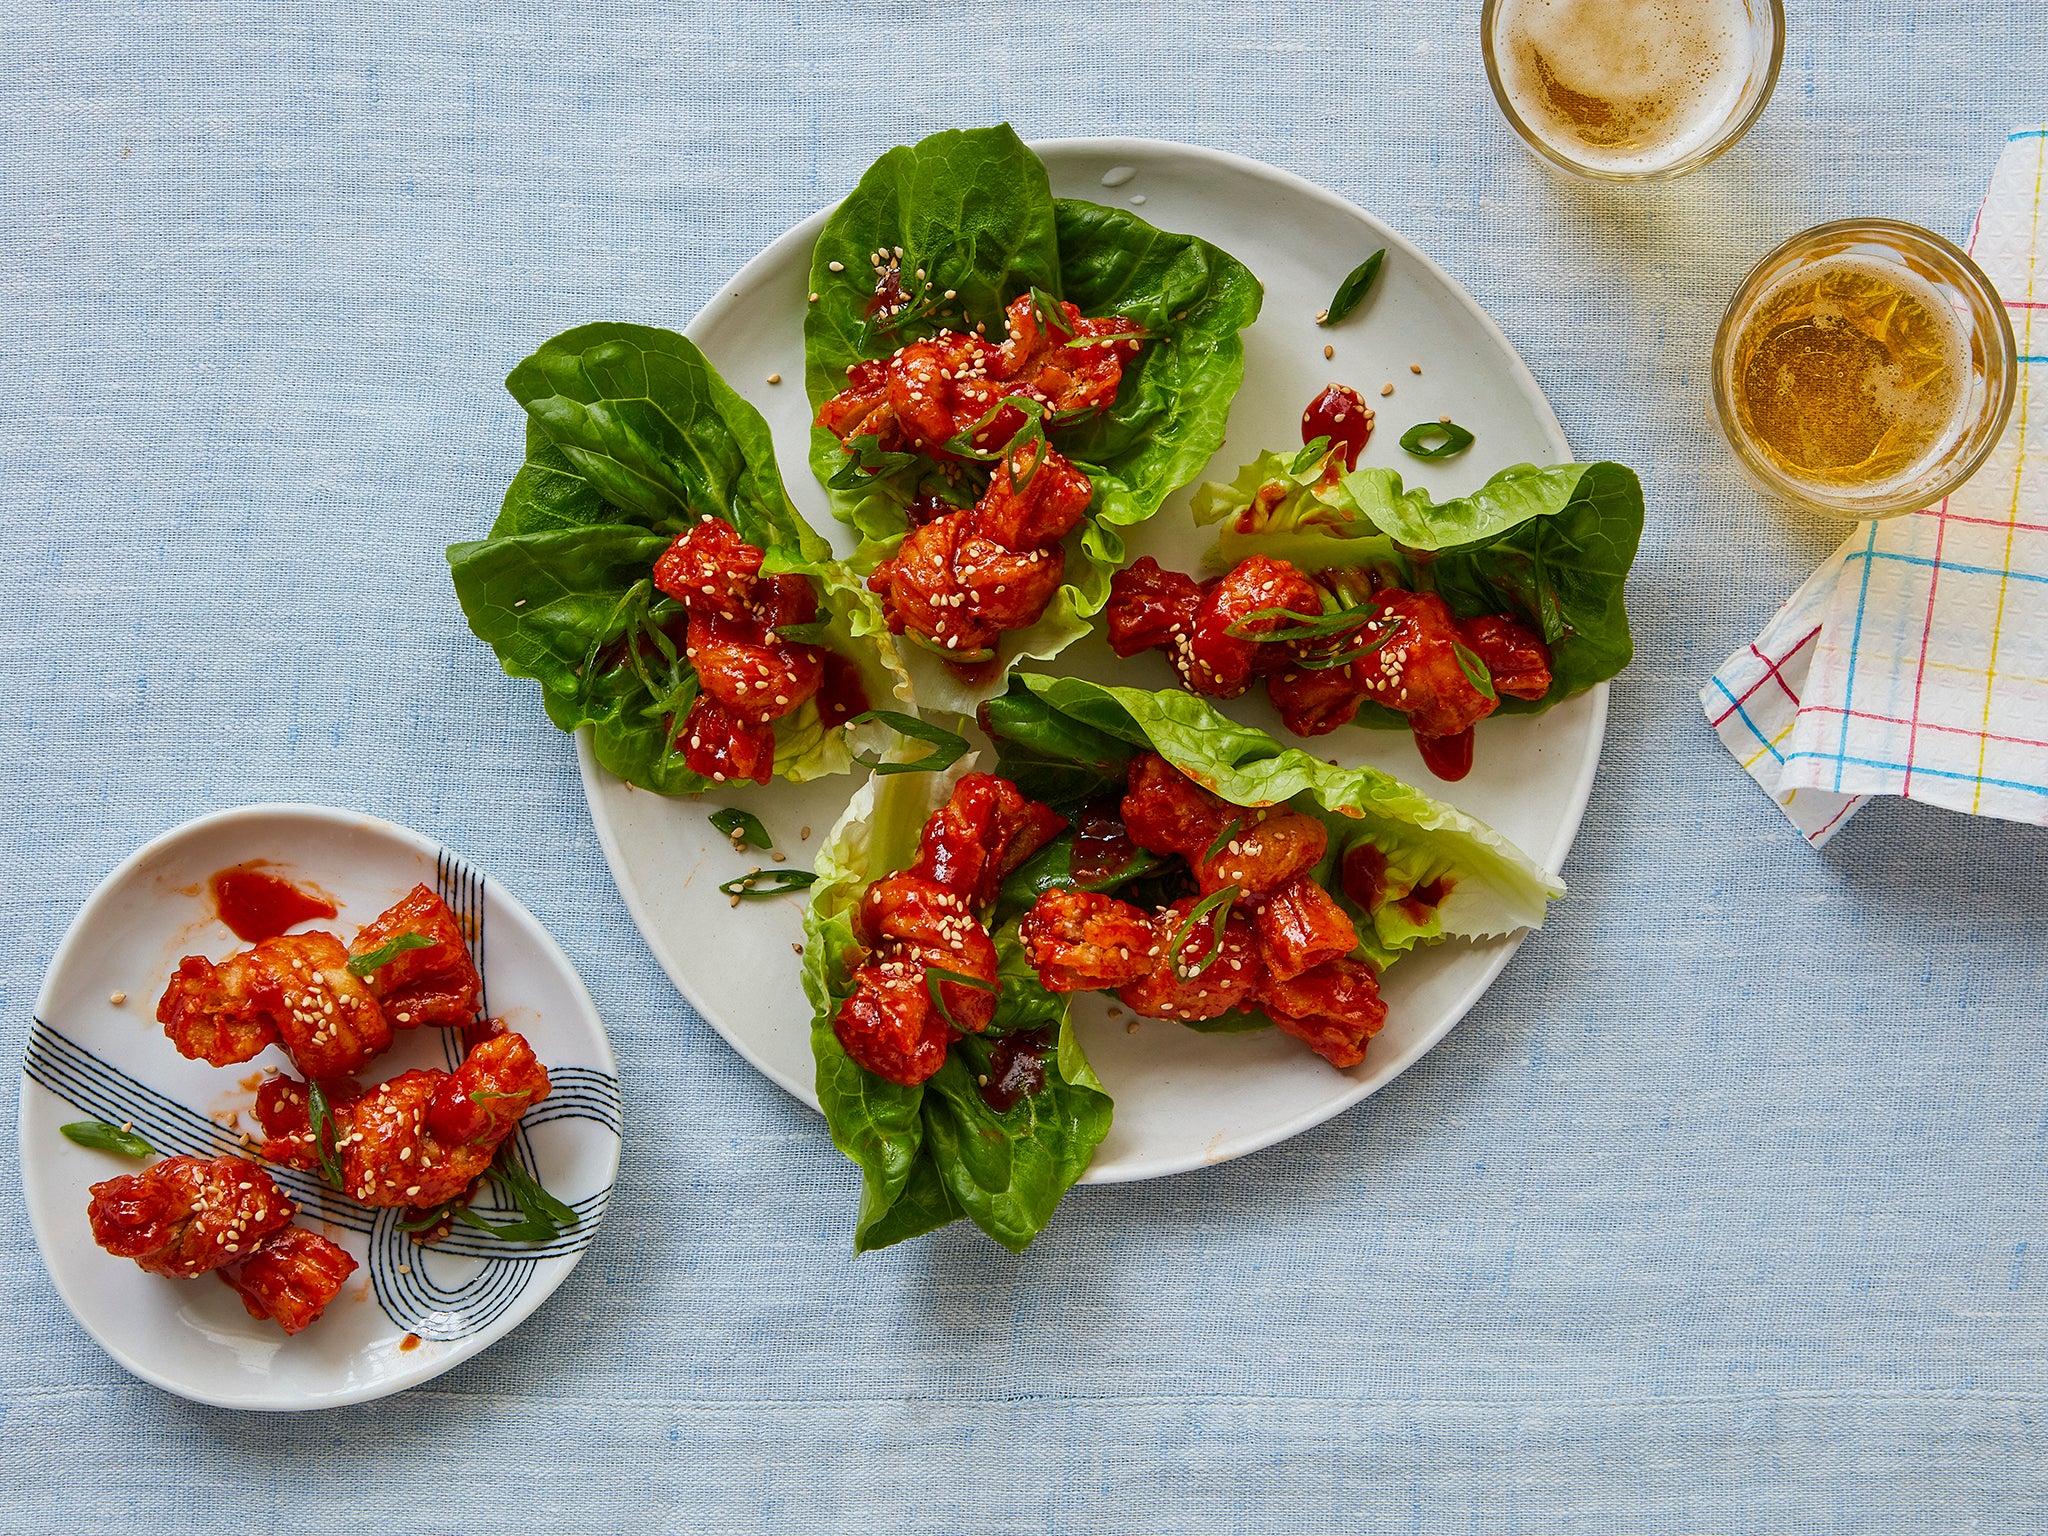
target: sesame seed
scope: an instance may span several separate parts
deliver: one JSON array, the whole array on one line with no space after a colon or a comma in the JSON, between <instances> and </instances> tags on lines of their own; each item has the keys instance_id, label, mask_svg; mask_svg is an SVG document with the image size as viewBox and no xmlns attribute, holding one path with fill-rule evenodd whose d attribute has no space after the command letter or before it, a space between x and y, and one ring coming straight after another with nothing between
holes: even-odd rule
<instances>
[{"instance_id":1,"label":"sesame seed","mask_svg":"<svg viewBox=\"0 0 2048 1536\"><path fill-rule=\"evenodd\" d=\"M1410 363L1410 372L1415 375L1420 375L1423 369L1419 363Z\"/></svg>"},{"instance_id":2,"label":"sesame seed","mask_svg":"<svg viewBox=\"0 0 2048 1536\"><path fill-rule=\"evenodd\" d=\"M121 1006L125 1004L127 997L126 991L115 991L110 994L109 1000L112 1005L117 1006Z\"/></svg>"},{"instance_id":3,"label":"sesame seed","mask_svg":"<svg viewBox=\"0 0 2048 1536\"><path fill-rule=\"evenodd\" d=\"M1323 355L1326 360L1334 359L1334 345L1326 344L1323 349Z\"/></svg>"},{"instance_id":4,"label":"sesame seed","mask_svg":"<svg viewBox=\"0 0 2048 1536\"><path fill-rule=\"evenodd\" d=\"M1394 384L1390 381L1383 384L1381 388L1380 393L1383 397L1390 396L1394 393Z\"/></svg>"},{"instance_id":5,"label":"sesame seed","mask_svg":"<svg viewBox=\"0 0 2048 1536\"><path fill-rule=\"evenodd\" d=\"M783 381L780 372L768 374L766 382L771 385L778 385Z\"/></svg>"},{"instance_id":6,"label":"sesame seed","mask_svg":"<svg viewBox=\"0 0 2048 1536\"><path fill-rule=\"evenodd\" d=\"M844 264L836 260L828 263L828 269L833 272L837 273L845 271Z\"/></svg>"}]
</instances>

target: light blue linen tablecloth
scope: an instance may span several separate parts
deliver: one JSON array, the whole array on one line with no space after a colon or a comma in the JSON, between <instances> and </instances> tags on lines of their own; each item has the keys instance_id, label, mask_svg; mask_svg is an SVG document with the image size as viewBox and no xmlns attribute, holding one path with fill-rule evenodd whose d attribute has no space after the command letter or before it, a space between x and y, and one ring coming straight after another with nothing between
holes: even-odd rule
<instances>
[{"instance_id":1,"label":"light blue linen tablecloth","mask_svg":"<svg viewBox=\"0 0 2048 1536\"><path fill-rule=\"evenodd\" d=\"M1476 5L693 5L10 3L0 84L0 762L6 763L0 1017L17 1059L38 979L76 906L131 846L203 810L272 797L374 810L438 836L501 878L564 941L607 1017L625 1069L630 1138L609 1224L575 1276L523 1330L427 1387L363 1408L281 1418L200 1409L131 1380L78 1329L43 1276L10 1171L0 1195L0 1531L164 1533L322 1529L1096 1532L2023 1530L2048 1528L2048 1053L2044 1053L2044 834L1908 805L1874 805L1823 855L1798 842L1701 724L1695 689L1837 537L1759 502L1708 425L1705 368L1713 325L1740 272L1787 233L1828 216L1885 212L1961 237L2008 127L2043 117L2048 31L2040 0L1819 0L1799 5L1775 103L1743 147L1676 187L1631 193L1559 184L1524 154L1490 101L1477 53ZM439 550L489 522L519 429L499 378L540 337L598 316L682 323L748 255L847 187L879 149L939 127L1004 118L1031 136L1142 133L1238 150L1317 179L1401 227L1472 290L1527 358L1581 452L1639 466L1653 511L1631 590L1641 658L1616 684L1606 758L1554 921L1432 1057L1359 1110L1264 1155L1159 1182L1079 1191L1025 1258L960 1229L855 1263L846 1251L847 1172L813 1115L747 1068L679 999L638 940L597 849L567 743L462 627Z\"/></svg>"}]
</instances>

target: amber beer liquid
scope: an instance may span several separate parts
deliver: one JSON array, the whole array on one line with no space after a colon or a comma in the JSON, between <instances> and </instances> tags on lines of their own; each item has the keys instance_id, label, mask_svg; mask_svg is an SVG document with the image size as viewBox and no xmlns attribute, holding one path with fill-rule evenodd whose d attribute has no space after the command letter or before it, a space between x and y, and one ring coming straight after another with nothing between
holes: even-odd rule
<instances>
[{"instance_id":1,"label":"amber beer liquid","mask_svg":"<svg viewBox=\"0 0 2048 1536\"><path fill-rule=\"evenodd\" d=\"M1760 295L1734 335L1730 377L1736 426L1788 477L1817 490L1883 491L1910 478L1923 462L1944 450L1961 429L1960 411L1970 380L1970 338L1962 323L1931 285L1902 267L1847 254L1793 270Z\"/></svg>"},{"instance_id":2,"label":"amber beer liquid","mask_svg":"<svg viewBox=\"0 0 2048 1536\"><path fill-rule=\"evenodd\" d=\"M1712 392L1715 413L1743 471L1765 492L1813 510L1860 519L1892 516L1936 505L1986 463L2005 430L2017 394L2018 354L2009 317L1997 289L1966 253L1932 232L1897 220L1873 217L1832 221L1796 235L1759 260L1730 299L1713 343Z\"/></svg>"},{"instance_id":3,"label":"amber beer liquid","mask_svg":"<svg viewBox=\"0 0 2048 1536\"><path fill-rule=\"evenodd\" d=\"M1710 157L1741 132L1769 92L1770 79L1758 80L1760 41L1775 73L1775 25L1761 36L1752 0L1494 0L1487 39L1497 88L1513 122L1548 156L1586 174L1630 179L1662 176Z\"/></svg>"}]
</instances>

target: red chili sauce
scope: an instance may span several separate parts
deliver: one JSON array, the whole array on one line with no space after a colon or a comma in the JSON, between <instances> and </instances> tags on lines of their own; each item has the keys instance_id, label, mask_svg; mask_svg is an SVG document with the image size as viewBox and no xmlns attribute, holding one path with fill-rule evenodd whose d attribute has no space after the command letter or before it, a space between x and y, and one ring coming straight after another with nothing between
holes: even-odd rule
<instances>
[{"instance_id":1,"label":"red chili sauce","mask_svg":"<svg viewBox=\"0 0 2048 1536\"><path fill-rule=\"evenodd\" d=\"M1120 800L1106 797L1085 804L1074 817L1074 832L1069 867L1072 878L1085 888L1107 881L1122 873L1137 855L1136 846L1130 838L1121 814Z\"/></svg>"},{"instance_id":2,"label":"red chili sauce","mask_svg":"<svg viewBox=\"0 0 2048 1536\"><path fill-rule=\"evenodd\" d=\"M858 666L835 651L821 650L824 671L823 680L815 697L822 725L830 729L867 712L872 707L864 691Z\"/></svg>"},{"instance_id":3,"label":"red chili sauce","mask_svg":"<svg viewBox=\"0 0 2048 1536\"><path fill-rule=\"evenodd\" d=\"M980 1096L989 1107L999 1113L1004 1113L1042 1088L1045 1080L1044 1059L1053 1050L1049 1030L1041 1028L1022 1031L996 1039L991 1044L988 1071L979 1086Z\"/></svg>"},{"instance_id":4,"label":"red chili sauce","mask_svg":"<svg viewBox=\"0 0 2048 1536\"><path fill-rule=\"evenodd\" d=\"M1318 437L1327 437L1341 453L1347 469L1356 469L1359 455L1367 443L1373 430L1374 413L1359 392L1333 382L1304 411L1301 424L1302 439L1305 445Z\"/></svg>"},{"instance_id":5,"label":"red chili sauce","mask_svg":"<svg viewBox=\"0 0 2048 1536\"><path fill-rule=\"evenodd\" d=\"M336 917L338 908L330 901L252 863L219 870L209 879L221 921L238 937L251 944L279 936L297 924L316 918Z\"/></svg>"},{"instance_id":6,"label":"red chili sauce","mask_svg":"<svg viewBox=\"0 0 2048 1536\"><path fill-rule=\"evenodd\" d=\"M1469 774L1473 765L1474 749L1474 729L1470 727L1456 735L1443 737L1426 737L1416 733L1414 738L1417 748L1425 764L1434 775L1444 781L1459 781Z\"/></svg>"}]
</instances>

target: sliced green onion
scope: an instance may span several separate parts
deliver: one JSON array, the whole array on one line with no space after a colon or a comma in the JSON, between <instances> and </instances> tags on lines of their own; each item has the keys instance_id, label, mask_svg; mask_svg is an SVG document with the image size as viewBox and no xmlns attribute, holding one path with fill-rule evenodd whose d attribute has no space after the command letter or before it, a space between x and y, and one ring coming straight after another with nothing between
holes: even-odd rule
<instances>
[{"instance_id":1,"label":"sliced green onion","mask_svg":"<svg viewBox=\"0 0 2048 1536\"><path fill-rule=\"evenodd\" d=\"M858 490L866 488L872 480L890 475L917 462L916 455L905 452L887 452L882 450L880 436L874 433L859 433L847 440L844 459L827 480L827 485L835 489Z\"/></svg>"},{"instance_id":2,"label":"sliced green onion","mask_svg":"<svg viewBox=\"0 0 2048 1536\"><path fill-rule=\"evenodd\" d=\"M1327 435L1320 435L1309 441L1290 464L1290 473L1299 474L1323 460L1329 452L1333 440Z\"/></svg>"},{"instance_id":3,"label":"sliced green onion","mask_svg":"<svg viewBox=\"0 0 2048 1536\"><path fill-rule=\"evenodd\" d=\"M410 1220L402 1219L396 1223L398 1231L410 1234L428 1230L450 1219L460 1206L460 1201L452 1200L426 1210L419 1216Z\"/></svg>"},{"instance_id":4,"label":"sliced green onion","mask_svg":"<svg viewBox=\"0 0 2048 1536\"><path fill-rule=\"evenodd\" d=\"M964 665L973 665L993 660L997 654L993 648L980 648L964 651L946 647L912 629L906 629L903 635L919 648L953 663Z\"/></svg>"},{"instance_id":5,"label":"sliced green onion","mask_svg":"<svg viewBox=\"0 0 2048 1536\"><path fill-rule=\"evenodd\" d=\"M1056 337L1063 341L1072 339L1075 334L1074 328L1066 319L1064 308L1059 301L1035 285L1030 291L1033 305L1042 326L1048 334Z\"/></svg>"},{"instance_id":6,"label":"sliced green onion","mask_svg":"<svg viewBox=\"0 0 2048 1536\"><path fill-rule=\"evenodd\" d=\"M434 940L416 932L408 932L397 935L376 948L361 955L352 956L345 962L347 970L360 980L394 961L400 954L417 949L433 947Z\"/></svg>"},{"instance_id":7,"label":"sliced green onion","mask_svg":"<svg viewBox=\"0 0 2048 1536\"><path fill-rule=\"evenodd\" d=\"M508 1154L506 1144L502 1144L486 1175L512 1195L523 1212L541 1217L565 1227L575 1226L579 1218L575 1210L549 1193L529 1170Z\"/></svg>"},{"instance_id":8,"label":"sliced green onion","mask_svg":"<svg viewBox=\"0 0 2048 1536\"><path fill-rule=\"evenodd\" d=\"M853 718L848 724L854 726L873 721L886 725L900 735L932 744L934 751L911 762L885 762L875 757L855 755L855 760L883 775L941 770L951 765L970 749L965 737L912 716L890 711L870 710Z\"/></svg>"},{"instance_id":9,"label":"sliced green onion","mask_svg":"<svg viewBox=\"0 0 2048 1536\"><path fill-rule=\"evenodd\" d=\"M723 834L736 840L737 846L744 847L750 845L765 850L773 849L772 841L762 822L753 814L737 808L724 808L709 817L711 824Z\"/></svg>"},{"instance_id":10,"label":"sliced green onion","mask_svg":"<svg viewBox=\"0 0 2048 1536\"><path fill-rule=\"evenodd\" d=\"M1381 248L1370 255L1342 281L1323 316L1319 317L1318 324L1326 327L1335 325L1348 316L1364 298L1376 279L1385 258L1385 249Z\"/></svg>"},{"instance_id":11,"label":"sliced green onion","mask_svg":"<svg viewBox=\"0 0 2048 1536\"><path fill-rule=\"evenodd\" d=\"M518 1220L502 1223L489 1221L467 1206L454 1209L453 1214L457 1222L483 1232L497 1240L510 1243L545 1243L559 1236L559 1227L547 1219L524 1213Z\"/></svg>"},{"instance_id":12,"label":"sliced green onion","mask_svg":"<svg viewBox=\"0 0 2048 1536\"><path fill-rule=\"evenodd\" d=\"M64 1124L60 1128L61 1134L74 1143L91 1149L109 1151L136 1158L155 1155L156 1148L131 1130L104 1122L89 1120Z\"/></svg>"},{"instance_id":13,"label":"sliced green onion","mask_svg":"<svg viewBox=\"0 0 2048 1536\"><path fill-rule=\"evenodd\" d=\"M1243 828L1245 818L1241 815L1232 819L1223 829L1202 856L1201 863L1206 864L1213 861L1227 847L1229 843Z\"/></svg>"},{"instance_id":14,"label":"sliced green onion","mask_svg":"<svg viewBox=\"0 0 2048 1536\"><path fill-rule=\"evenodd\" d=\"M1240 893L1239 886L1232 884L1204 898L1189 912L1171 941L1168 952L1173 971L1183 979L1191 979L1201 975L1221 956L1232 904ZM1200 960L1191 965L1184 964L1181 958L1182 949L1195 927L1203 918L1212 918L1212 942Z\"/></svg>"},{"instance_id":15,"label":"sliced green onion","mask_svg":"<svg viewBox=\"0 0 2048 1536\"><path fill-rule=\"evenodd\" d=\"M343 1175L334 1150L335 1128L333 1113L325 1092L318 1081L309 1078L306 1084L309 1095L309 1126L322 1175L332 1187L345 1192Z\"/></svg>"},{"instance_id":16,"label":"sliced green onion","mask_svg":"<svg viewBox=\"0 0 2048 1536\"><path fill-rule=\"evenodd\" d=\"M1497 701L1498 695L1488 669L1482 659L1461 642L1453 640L1454 654L1461 669L1474 688L1490 701Z\"/></svg>"},{"instance_id":17,"label":"sliced green onion","mask_svg":"<svg viewBox=\"0 0 2048 1536\"><path fill-rule=\"evenodd\" d=\"M1426 459L1448 458L1461 452L1475 441L1474 433L1452 422L1425 422L1411 428L1399 438L1400 446L1411 455ZM1424 446L1431 438L1442 438L1433 446Z\"/></svg>"},{"instance_id":18,"label":"sliced green onion","mask_svg":"<svg viewBox=\"0 0 2048 1536\"><path fill-rule=\"evenodd\" d=\"M1303 670L1329 670L1347 666L1359 659L1375 654L1393 640L1405 623L1405 617L1397 614L1387 623L1385 629L1370 641L1355 648L1327 656L1303 657L1297 655L1290 664Z\"/></svg>"},{"instance_id":19,"label":"sliced green onion","mask_svg":"<svg viewBox=\"0 0 2048 1536\"><path fill-rule=\"evenodd\" d=\"M962 985L990 994L998 994L1000 989L997 983L974 977L936 966L926 966L926 984L928 993L935 1009L949 1027L960 1033L970 1032L955 1019L945 1004L941 990L941 982Z\"/></svg>"},{"instance_id":20,"label":"sliced green onion","mask_svg":"<svg viewBox=\"0 0 2048 1536\"><path fill-rule=\"evenodd\" d=\"M780 895L807 888L816 882L817 876L809 871L786 869L752 871L718 886L719 891L730 896L742 898Z\"/></svg>"},{"instance_id":21,"label":"sliced green onion","mask_svg":"<svg viewBox=\"0 0 2048 1536\"><path fill-rule=\"evenodd\" d=\"M1314 616L1306 615L1281 607L1262 608L1245 615L1225 628L1225 634L1258 643L1327 638L1361 626L1373 617L1375 611L1369 606L1360 606ZM1290 619L1297 622L1292 626L1260 633L1247 633L1247 626L1276 619Z\"/></svg>"}]
</instances>

